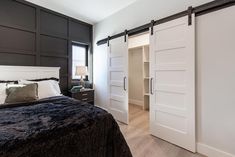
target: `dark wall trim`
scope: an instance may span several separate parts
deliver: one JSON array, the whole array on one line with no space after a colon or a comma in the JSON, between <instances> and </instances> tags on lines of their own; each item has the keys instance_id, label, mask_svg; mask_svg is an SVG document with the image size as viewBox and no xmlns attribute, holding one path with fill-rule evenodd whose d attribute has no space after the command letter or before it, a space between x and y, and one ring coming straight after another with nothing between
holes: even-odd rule
<instances>
[{"instance_id":1,"label":"dark wall trim","mask_svg":"<svg viewBox=\"0 0 235 157\"><path fill-rule=\"evenodd\" d=\"M23 0L0 0L0 5L0 65L34 66L40 66L61 67L60 74L60 83L63 94L67 94L72 85L72 63L71 59L72 57L71 52L72 42L76 42L88 45L89 47L89 56L92 56L93 51L92 46L93 26L84 22L36 5ZM92 62L91 58L88 62Z\"/></svg>"},{"instance_id":2,"label":"dark wall trim","mask_svg":"<svg viewBox=\"0 0 235 157\"><path fill-rule=\"evenodd\" d=\"M212 12L235 5L235 0L214 0L214 1L192 8L192 13L195 13L195 16L199 16ZM175 19L188 15L188 10L186 10L181 12L167 17L156 21L154 21L154 25L158 25ZM144 32L148 31L151 26L151 23L146 23L148 24L143 25L127 31L127 34L130 36ZM112 36L110 36L109 40L110 40L123 36L125 36L125 32L123 32ZM108 37L97 42L97 46L98 45L106 44L108 40Z\"/></svg>"},{"instance_id":3,"label":"dark wall trim","mask_svg":"<svg viewBox=\"0 0 235 157\"><path fill-rule=\"evenodd\" d=\"M38 8L36 8L36 15L35 13L36 19L36 65L38 65L39 67L40 63L40 9Z\"/></svg>"}]
</instances>

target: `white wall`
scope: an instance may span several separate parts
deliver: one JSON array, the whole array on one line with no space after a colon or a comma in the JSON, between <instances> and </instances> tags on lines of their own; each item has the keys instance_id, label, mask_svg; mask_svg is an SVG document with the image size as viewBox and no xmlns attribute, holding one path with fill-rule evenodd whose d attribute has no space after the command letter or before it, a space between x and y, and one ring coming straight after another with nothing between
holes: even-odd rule
<instances>
[{"instance_id":1,"label":"white wall","mask_svg":"<svg viewBox=\"0 0 235 157\"><path fill-rule=\"evenodd\" d=\"M199 142L235 155L235 18L234 20L235 12L235 6L198 17L197 20L196 30L197 38L196 43L197 51L197 83L196 85L197 89L197 126L198 140ZM217 157L222 157L221 155Z\"/></svg>"},{"instance_id":2,"label":"white wall","mask_svg":"<svg viewBox=\"0 0 235 157\"><path fill-rule=\"evenodd\" d=\"M196 18L197 22L197 62L196 60L197 68L197 85L197 103L197 131L198 151L207 155L210 157L235 157L235 95L234 97L235 89L235 34L235 22L234 18L235 12L235 7L231 7ZM191 5L198 5L208 1L208 0L181 0L175 1L165 0L140 0L135 3L101 22L95 25L94 32L94 41L95 43L99 40L108 36L146 23L153 19L158 19L184 10ZM106 105L106 95L101 95L106 92L103 84L107 78L105 70L106 66L106 58L105 45L98 47L95 44L94 48L94 61L95 68L98 64L101 67L100 70L94 70L95 80L95 84L103 87L96 91L99 96L96 100L99 105L104 106Z\"/></svg>"},{"instance_id":3,"label":"white wall","mask_svg":"<svg viewBox=\"0 0 235 157\"><path fill-rule=\"evenodd\" d=\"M105 38L110 35L113 35L117 33L124 32L125 29L129 29L137 27L150 22L151 20L155 20L160 19L187 9L190 6L198 6L198 5L212 1L213 0L137 0L137 1L126 8L123 9L95 25L94 32L94 40L95 42L101 39Z\"/></svg>"},{"instance_id":4,"label":"white wall","mask_svg":"<svg viewBox=\"0 0 235 157\"><path fill-rule=\"evenodd\" d=\"M95 46L93 57L93 72L95 88L95 101L96 105L105 108L107 108L107 102L106 104L107 98L107 87L108 89L107 80L107 45Z\"/></svg>"},{"instance_id":5,"label":"white wall","mask_svg":"<svg viewBox=\"0 0 235 157\"><path fill-rule=\"evenodd\" d=\"M128 47L129 49L143 46L148 45L149 45L149 33L142 33L144 34L140 34L133 36L129 37L128 42Z\"/></svg>"}]
</instances>

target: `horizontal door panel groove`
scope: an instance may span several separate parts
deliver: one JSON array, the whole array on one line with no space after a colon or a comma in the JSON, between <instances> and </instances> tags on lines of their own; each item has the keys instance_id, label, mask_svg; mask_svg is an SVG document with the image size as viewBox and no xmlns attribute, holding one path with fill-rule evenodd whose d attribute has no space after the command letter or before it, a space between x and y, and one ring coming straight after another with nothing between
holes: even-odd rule
<instances>
[{"instance_id":1,"label":"horizontal door panel groove","mask_svg":"<svg viewBox=\"0 0 235 157\"><path fill-rule=\"evenodd\" d=\"M153 91L157 92L161 92L170 93L181 94L185 94L186 89L184 92L182 91L171 90L167 89L168 90L164 89L156 89Z\"/></svg>"},{"instance_id":2,"label":"horizontal door panel groove","mask_svg":"<svg viewBox=\"0 0 235 157\"><path fill-rule=\"evenodd\" d=\"M121 114L123 111L117 109L112 107L110 107L110 111L111 109L114 113L113 114L114 118L117 114Z\"/></svg>"},{"instance_id":3,"label":"horizontal door panel groove","mask_svg":"<svg viewBox=\"0 0 235 157\"><path fill-rule=\"evenodd\" d=\"M110 99L113 100L120 102L124 102L124 97L122 96L120 96L112 94L111 95Z\"/></svg>"},{"instance_id":4,"label":"horizontal door panel groove","mask_svg":"<svg viewBox=\"0 0 235 157\"><path fill-rule=\"evenodd\" d=\"M185 41L171 41L173 42L160 43L156 43L159 44L155 47L155 51L159 52L168 50L177 49L182 49L186 47L184 45Z\"/></svg>"},{"instance_id":5,"label":"horizontal door panel groove","mask_svg":"<svg viewBox=\"0 0 235 157\"><path fill-rule=\"evenodd\" d=\"M180 108L172 107L168 105L162 104L160 104L156 106L156 111L161 112L162 112L173 115L178 116L185 118L186 118L186 113L187 113L185 108Z\"/></svg>"},{"instance_id":6,"label":"horizontal door panel groove","mask_svg":"<svg viewBox=\"0 0 235 157\"><path fill-rule=\"evenodd\" d=\"M25 27L14 25L10 24L12 25L8 24L10 25L6 24L1 24L0 22L0 26L2 27L14 29L27 32L32 33L36 33L36 30L34 29L25 29Z\"/></svg>"},{"instance_id":7,"label":"horizontal door panel groove","mask_svg":"<svg viewBox=\"0 0 235 157\"><path fill-rule=\"evenodd\" d=\"M178 46L169 48L161 49L156 49L155 52L158 53L165 53L167 51L171 50L175 50L185 48L185 46Z\"/></svg>"},{"instance_id":8,"label":"horizontal door panel groove","mask_svg":"<svg viewBox=\"0 0 235 157\"><path fill-rule=\"evenodd\" d=\"M176 25L168 23L164 23L164 24L157 26L159 27L154 27L154 32L156 33L160 31L168 30L169 29L173 29L173 28L181 26L186 25L185 21L180 19L176 19L175 21L180 20L182 21L180 23Z\"/></svg>"},{"instance_id":9,"label":"horizontal door panel groove","mask_svg":"<svg viewBox=\"0 0 235 157\"><path fill-rule=\"evenodd\" d=\"M164 91L174 93L179 93L183 94L186 93L186 86L172 85L166 84L168 85L161 84L157 84L156 87L156 91Z\"/></svg>"},{"instance_id":10,"label":"horizontal door panel groove","mask_svg":"<svg viewBox=\"0 0 235 157\"><path fill-rule=\"evenodd\" d=\"M176 63L174 64L156 64L155 67L156 67L155 70L158 71L183 71L187 70L187 68L186 64Z\"/></svg>"},{"instance_id":11,"label":"horizontal door panel groove","mask_svg":"<svg viewBox=\"0 0 235 157\"><path fill-rule=\"evenodd\" d=\"M123 86L123 82L119 81L112 81L111 79L110 85L113 86L122 87Z\"/></svg>"},{"instance_id":12,"label":"horizontal door panel groove","mask_svg":"<svg viewBox=\"0 0 235 157\"><path fill-rule=\"evenodd\" d=\"M187 132L176 129L162 124L154 124L160 127L159 128L163 127L162 128L164 132L165 130L166 129L171 130L175 132L178 132L180 134L187 134ZM160 128L159 131L161 131Z\"/></svg>"}]
</instances>

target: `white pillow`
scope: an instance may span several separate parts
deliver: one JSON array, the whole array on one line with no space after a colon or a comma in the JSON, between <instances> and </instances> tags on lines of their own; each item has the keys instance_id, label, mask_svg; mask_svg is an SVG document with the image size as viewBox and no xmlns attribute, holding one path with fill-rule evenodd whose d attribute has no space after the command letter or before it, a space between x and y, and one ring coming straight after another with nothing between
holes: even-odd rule
<instances>
[{"instance_id":1,"label":"white pillow","mask_svg":"<svg viewBox=\"0 0 235 157\"><path fill-rule=\"evenodd\" d=\"M6 92L7 84L5 83L0 83L0 104L4 104L5 102L5 100L7 96Z\"/></svg>"},{"instance_id":2,"label":"white pillow","mask_svg":"<svg viewBox=\"0 0 235 157\"><path fill-rule=\"evenodd\" d=\"M7 89L13 87L24 87L26 85L20 84L7 84L6 87Z\"/></svg>"},{"instance_id":3,"label":"white pillow","mask_svg":"<svg viewBox=\"0 0 235 157\"><path fill-rule=\"evenodd\" d=\"M57 96L61 96L61 91L59 85L60 84L56 81L52 80L48 80L36 82L34 81L21 80L20 79L19 84L26 84L37 83L38 85L38 95L39 99L47 98Z\"/></svg>"}]
</instances>

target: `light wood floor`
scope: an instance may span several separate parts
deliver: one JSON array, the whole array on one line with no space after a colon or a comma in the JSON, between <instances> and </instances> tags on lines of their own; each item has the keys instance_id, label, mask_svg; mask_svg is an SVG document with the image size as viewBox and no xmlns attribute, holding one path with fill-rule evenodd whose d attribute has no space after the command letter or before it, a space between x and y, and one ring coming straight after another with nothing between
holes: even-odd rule
<instances>
[{"instance_id":1,"label":"light wood floor","mask_svg":"<svg viewBox=\"0 0 235 157\"><path fill-rule=\"evenodd\" d=\"M186 150L169 143L160 139L150 135L149 132L149 113L148 111L144 111L138 106L129 104L129 125L124 125L126 124L119 123L121 130L125 137L133 155L133 157L205 157L203 156L198 154L194 154Z\"/></svg>"}]
</instances>

